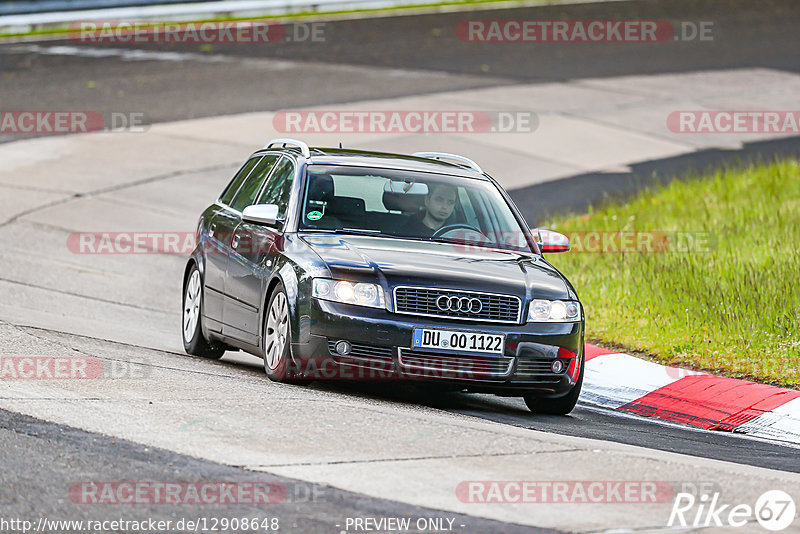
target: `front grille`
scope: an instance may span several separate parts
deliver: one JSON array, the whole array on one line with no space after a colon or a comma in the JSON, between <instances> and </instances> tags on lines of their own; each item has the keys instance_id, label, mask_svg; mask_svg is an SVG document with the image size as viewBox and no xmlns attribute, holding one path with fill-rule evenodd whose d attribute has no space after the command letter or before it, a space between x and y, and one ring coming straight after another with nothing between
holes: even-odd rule
<instances>
[{"instance_id":1,"label":"front grille","mask_svg":"<svg viewBox=\"0 0 800 534\"><path fill-rule=\"evenodd\" d=\"M437 352L421 350L399 349L399 356L398 360L401 368L406 374L426 378L448 378L468 380L476 380L505 377L510 373L513 358L509 357L487 358L461 354L445 354Z\"/></svg>"},{"instance_id":2,"label":"front grille","mask_svg":"<svg viewBox=\"0 0 800 534\"><path fill-rule=\"evenodd\" d=\"M396 312L418 315L481 321L519 323L521 300L517 297L508 295L429 288L413 287L401 287L394 290ZM476 313L460 311L441 310L437 305L437 300L442 296L465 297L470 299L477 298L481 303L481 310Z\"/></svg>"},{"instance_id":3,"label":"front grille","mask_svg":"<svg viewBox=\"0 0 800 534\"><path fill-rule=\"evenodd\" d=\"M556 374L552 370L553 359L519 359L517 365L512 381L517 382L530 382L552 384L559 382L566 373ZM569 361L561 360L567 365Z\"/></svg>"},{"instance_id":4,"label":"front grille","mask_svg":"<svg viewBox=\"0 0 800 534\"><path fill-rule=\"evenodd\" d=\"M328 345L329 351L335 361L341 364L345 365L368 366L372 368L390 371L393 369L393 351L392 347L373 346L356 344L351 344L351 351L345 357L336 353L335 346L338 340L328 340Z\"/></svg>"}]
</instances>

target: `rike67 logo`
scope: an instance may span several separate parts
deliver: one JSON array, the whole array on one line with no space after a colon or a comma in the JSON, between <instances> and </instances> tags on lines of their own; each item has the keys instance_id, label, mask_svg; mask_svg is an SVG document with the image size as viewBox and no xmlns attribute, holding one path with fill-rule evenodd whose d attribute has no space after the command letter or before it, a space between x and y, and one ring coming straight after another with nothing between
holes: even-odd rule
<instances>
[{"instance_id":1,"label":"rike67 logo","mask_svg":"<svg viewBox=\"0 0 800 534\"><path fill-rule=\"evenodd\" d=\"M756 522L765 529L771 531L780 531L786 529L794 522L796 515L796 506L791 496L782 490L771 490L762 494L756 501L754 506L747 504L721 504L720 499L720 493L708 494L703 494L698 497L689 493L677 493L668 522L668 527L741 527Z\"/></svg>"}]
</instances>

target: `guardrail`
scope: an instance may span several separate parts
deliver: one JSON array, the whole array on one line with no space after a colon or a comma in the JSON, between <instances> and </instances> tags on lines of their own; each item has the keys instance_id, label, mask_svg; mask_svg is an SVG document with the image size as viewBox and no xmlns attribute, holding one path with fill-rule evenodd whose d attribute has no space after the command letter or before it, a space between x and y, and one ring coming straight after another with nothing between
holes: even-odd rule
<instances>
[{"instance_id":1,"label":"guardrail","mask_svg":"<svg viewBox=\"0 0 800 534\"><path fill-rule=\"evenodd\" d=\"M104 8L137 6L192 2L194 0L18 0L10 1L0 2L0 15L22 14L91 9L99 9Z\"/></svg>"},{"instance_id":2,"label":"guardrail","mask_svg":"<svg viewBox=\"0 0 800 534\"><path fill-rule=\"evenodd\" d=\"M189 0L20 0L9 2L0 2L0 34L13 33L64 27L77 21L98 20L151 20L172 21L193 20L218 16L234 16L245 17L288 14L303 11L315 11L322 12L361 9L378 9L430 3L430 0L213 0L209 1ZM25 11L33 6L38 6L38 11ZM16 10L12 15L11 10Z\"/></svg>"}]
</instances>

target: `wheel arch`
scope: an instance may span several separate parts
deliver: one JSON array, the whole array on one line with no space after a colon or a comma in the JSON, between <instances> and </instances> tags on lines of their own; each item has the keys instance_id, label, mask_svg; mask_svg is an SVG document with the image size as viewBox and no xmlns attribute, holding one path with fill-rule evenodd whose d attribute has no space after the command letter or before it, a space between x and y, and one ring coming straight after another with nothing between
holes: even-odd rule
<instances>
[{"instance_id":1,"label":"wheel arch","mask_svg":"<svg viewBox=\"0 0 800 534\"><path fill-rule=\"evenodd\" d=\"M289 261L276 271L267 283L263 299L263 304L261 308L259 332L259 350L263 344L263 340L265 324L265 316L270 300L279 284L282 284L286 293L289 309L289 318L291 326L292 336L294 343L298 330L298 283L297 276L293 267Z\"/></svg>"},{"instance_id":2,"label":"wheel arch","mask_svg":"<svg viewBox=\"0 0 800 534\"><path fill-rule=\"evenodd\" d=\"M204 263L201 256L196 252L189 257L186 263L183 275L183 281L182 287L185 287L188 277L192 267L196 265L200 273L202 279L204 280Z\"/></svg>"},{"instance_id":3,"label":"wheel arch","mask_svg":"<svg viewBox=\"0 0 800 534\"><path fill-rule=\"evenodd\" d=\"M184 271L182 283L182 288L185 288L188 280L189 274L194 266L197 265L197 261L192 256L187 262ZM203 274L201 271L201 276ZM198 269L199 271L199 266Z\"/></svg>"}]
</instances>

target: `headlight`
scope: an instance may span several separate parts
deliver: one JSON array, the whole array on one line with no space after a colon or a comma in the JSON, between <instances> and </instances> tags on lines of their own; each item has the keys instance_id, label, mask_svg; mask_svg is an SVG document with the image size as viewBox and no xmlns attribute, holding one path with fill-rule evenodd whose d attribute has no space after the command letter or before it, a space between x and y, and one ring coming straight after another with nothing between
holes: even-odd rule
<instances>
[{"instance_id":1,"label":"headlight","mask_svg":"<svg viewBox=\"0 0 800 534\"><path fill-rule=\"evenodd\" d=\"M528 317L528 322L574 322L580 320L580 305L577 301L545 300L534 300L530 302Z\"/></svg>"},{"instance_id":2,"label":"headlight","mask_svg":"<svg viewBox=\"0 0 800 534\"><path fill-rule=\"evenodd\" d=\"M324 279L313 279L313 289L312 293L314 297L321 299L351 304L381 308L385 307L384 295L381 286L369 283L354 283L347 281Z\"/></svg>"}]
</instances>

